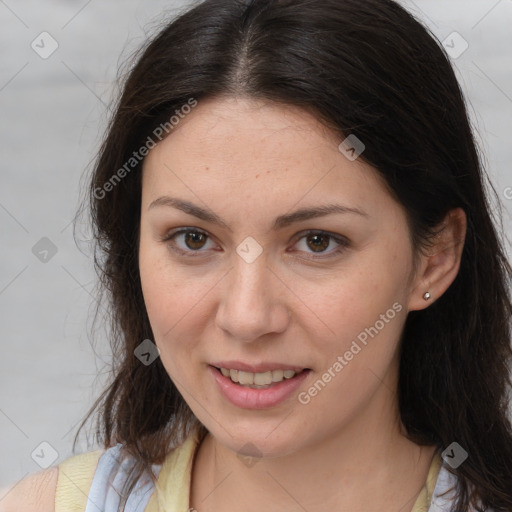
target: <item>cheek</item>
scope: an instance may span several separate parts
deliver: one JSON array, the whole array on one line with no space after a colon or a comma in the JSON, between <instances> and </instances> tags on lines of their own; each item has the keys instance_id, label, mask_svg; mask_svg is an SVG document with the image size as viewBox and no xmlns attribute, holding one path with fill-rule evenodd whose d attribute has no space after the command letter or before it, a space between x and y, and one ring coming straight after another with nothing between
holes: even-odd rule
<instances>
[{"instance_id":1,"label":"cheek","mask_svg":"<svg viewBox=\"0 0 512 512\"><path fill-rule=\"evenodd\" d=\"M183 315L188 303L187 292L191 288L186 286L185 282L179 278L179 274L171 268L165 253L158 244L141 234L141 239L139 253L139 267L142 289L146 308L157 345L159 344L173 332L173 327Z\"/></svg>"},{"instance_id":2,"label":"cheek","mask_svg":"<svg viewBox=\"0 0 512 512\"><path fill-rule=\"evenodd\" d=\"M398 312L405 309L407 286L407 268L409 264L403 256L398 261L395 251L376 250L354 255L350 262L321 283L312 281L297 288L296 294L303 304L297 303L300 311L318 325L319 331L325 334L325 339L340 338L344 340L352 339L367 328L374 325L382 315L393 320Z\"/></svg>"},{"instance_id":3,"label":"cheek","mask_svg":"<svg viewBox=\"0 0 512 512\"><path fill-rule=\"evenodd\" d=\"M330 298L321 302L316 302L321 317L330 328L329 335L320 337L312 336L312 347L322 354L321 361L317 368L317 378L302 396L302 400L311 400L320 411L328 407L333 413L330 425L338 424L336 418L347 418L363 407L382 386L392 389L393 383L385 378L396 359L400 337L407 314L400 288L396 283L396 277L376 272L353 273L332 289Z\"/></svg>"},{"instance_id":4,"label":"cheek","mask_svg":"<svg viewBox=\"0 0 512 512\"><path fill-rule=\"evenodd\" d=\"M166 367L168 361L183 354L189 357L191 351L199 342L201 333L204 329L204 319L209 318L206 309L208 303L204 296L215 282L206 275L202 276L195 275L191 280L190 270L186 273L180 265L172 263L167 249L154 241L141 236L139 255L139 269L144 300L155 342L161 353L162 361Z\"/></svg>"},{"instance_id":5,"label":"cheek","mask_svg":"<svg viewBox=\"0 0 512 512\"><path fill-rule=\"evenodd\" d=\"M183 380L182 371L186 366L183 362L183 358L187 354L186 345L186 339L183 335L183 320L188 309L188 301L181 284L170 278L169 268L157 258L152 258L149 251L143 254L139 261L142 288L146 308L155 342L160 353L160 359L169 376L173 378L176 385Z\"/></svg>"},{"instance_id":6,"label":"cheek","mask_svg":"<svg viewBox=\"0 0 512 512\"><path fill-rule=\"evenodd\" d=\"M312 320L307 330L313 332L313 322L321 328L322 335L312 337L316 349L323 353L322 360L325 371L330 368L339 378L334 379L337 383L330 389L342 390L352 396L360 398L378 383L377 376L383 376L394 359L407 313L406 307L407 287L407 271L410 263L407 257L407 248L394 240L379 247L356 255L350 265L340 271L322 287L312 284L308 290L304 290L302 296L307 298L307 303L318 315L320 322L308 313ZM338 355L344 358L342 362L338 361ZM338 371L332 366L338 362ZM340 364L344 367L340 371Z\"/></svg>"}]
</instances>

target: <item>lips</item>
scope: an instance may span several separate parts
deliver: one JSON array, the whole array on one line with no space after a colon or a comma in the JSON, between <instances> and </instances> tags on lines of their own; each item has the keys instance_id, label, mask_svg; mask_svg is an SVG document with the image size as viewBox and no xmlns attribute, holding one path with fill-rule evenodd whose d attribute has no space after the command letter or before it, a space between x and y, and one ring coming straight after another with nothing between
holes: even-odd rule
<instances>
[{"instance_id":1,"label":"lips","mask_svg":"<svg viewBox=\"0 0 512 512\"><path fill-rule=\"evenodd\" d=\"M311 369L293 367L281 364L249 365L238 362L223 362L214 366L210 365L208 369L216 382L221 393L231 404L244 409L266 409L276 406L291 396L302 384L311 372ZM254 377L261 380L264 375L268 382L268 374L274 375L276 371L278 377L283 373L282 380L268 384L242 384L231 379L231 372L243 382L254 382ZM249 367L266 370L267 371L252 372L240 369ZM224 368L224 374L229 368L229 375L225 376L220 368ZM284 373L285 371L294 373L288 373L289 378L285 378ZM276 366L280 367L272 370L268 369Z\"/></svg>"},{"instance_id":2,"label":"lips","mask_svg":"<svg viewBox=\"0 0 512 512\"><path fill-rule=\"evenodd\" d=\"M212 365L220 371L224 377L230 378L232 382L237 383L244 386L256 388L266 388L276 383L281 382L286 379L291 379L307 368L281 363L271 363L249 364L238 361L222 361Z\"/></svg>"},{"instance_id":3,"label":"lips","mask_svg":"<svg viewBox=\"0 0 512 512\"><path fill-rule=\"evenodd\" d=\"M254 364L250 364L239 361L232 360L220 361L210 364L219 369L224 368L255 373L261 373L276 370L292 370L298 373L304 369L309 369L305 366L295 365L290 365L285 363L273 362Z\"/></svg>"}]
</instances>

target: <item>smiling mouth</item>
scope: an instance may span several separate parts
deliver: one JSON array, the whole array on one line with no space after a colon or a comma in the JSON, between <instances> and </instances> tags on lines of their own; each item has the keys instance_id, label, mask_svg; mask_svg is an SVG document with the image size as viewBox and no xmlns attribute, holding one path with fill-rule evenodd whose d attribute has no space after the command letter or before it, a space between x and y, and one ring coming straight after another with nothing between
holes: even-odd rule
<instances>
[{"instance_id":1,"label":"smiling mouth","mask_svg":"<svg viewBox=\"0 0 512 512\"><path fill-rule=\"evenodd\" d=\"M238 384L239 386L254 389L265 389L273 387L273 386L286 380L290 380L294 378L305 371L310 371L306 368L297 371L293 370L283 370L279 369L270 371L254 373L246 371L224 368L215 367L224 377L228 378L234 383Z\"/></svg>"}]
</instances>

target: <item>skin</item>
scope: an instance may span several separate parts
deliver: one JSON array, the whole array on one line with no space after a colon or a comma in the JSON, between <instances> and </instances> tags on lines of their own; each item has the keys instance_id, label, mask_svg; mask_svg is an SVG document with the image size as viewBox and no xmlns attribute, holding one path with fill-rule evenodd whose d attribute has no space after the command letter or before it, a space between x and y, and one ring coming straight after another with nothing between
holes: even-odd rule
<instances>
[{"instance_id":1,"label":"skin","mask_svg":"<svg viewBox=\"0 0 512 512\"><path fill-rule=\"evenodd\" d=\"M0 489L0 512L55 512L55 497L59 471L58 467L52 467L45 470L28 476L9 489Z\"/></svg>"},{"instance_id":2,"label":"skin","mask_svg":"<svg viewBox=\"0 0 512 512\"><path fill-rule=\"evenodd\" d=\"M143 171L139 257L141 281L147 310L162 363L192 410L210 432L198 449L193 469L190 506L201 512L215 511L350 510L410 510L426 479L435 447L421 447L406 439L399 419L396 390L399 358L399 340L408 311L426 308L443 293L457 275L465 232L465 216L461 209L451 211L444 221L444 229L430 249L418 257L416 269L405 211L392 197L376 170L361 160L350 161L337 148L342 139L298 108L244 98L218 98L201 101L145 159ZM238 408L223 397L208 370L208 364L227 359L250 363L279 362L312 369L299 391L307 391L350 347L354 340L398 302L402 310L306 405L299 403L296 393L277 406L257 411ZM305 220L275 231L271 228L276 217L300 208L315 207L333 202L364 211L366 216L346 212ZM168 205L149 207L160 196L173 196L213 210L229 227L218 226ZM349 244L336 254L337 242L327 237L319 253L305 230L321 230L347 239ZM250 264L235 251L248 235L257 241L263 252ZM208 236L187 246L184 234L164 242L171 231L183 227L204 231ZM255 449L262 456L248 466L239 455ZM173 246L189 252L189 258L172 250ZM428 302L422 298L427 289L432 297Z\"/></svg>"}]
</instances>

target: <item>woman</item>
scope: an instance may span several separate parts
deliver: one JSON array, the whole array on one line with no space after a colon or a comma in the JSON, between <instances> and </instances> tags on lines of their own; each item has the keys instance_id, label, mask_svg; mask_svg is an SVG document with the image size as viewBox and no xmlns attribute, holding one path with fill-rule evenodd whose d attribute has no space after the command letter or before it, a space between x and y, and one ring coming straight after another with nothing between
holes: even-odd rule
<instances>
[{"instance_id":1,"label":"woman","mask_svg":"<svg viewBox=\"0 0 512 512\"><path fill-rule=\"evenodd\" d=\"M98 436L105 449L76 456L18 486L10 495L29 510L150 511L413 510L512 511L512 429L508 416L511 299L507 291L511 274L484 190L484 178L460 90L449 61L434 37L402 8L391 0L206 0L169 24L147 45L128 76L91 179L90 200L99 252L95 261L112 306L114 380L95 405L99 408Z\"/></svg>"}]
</instances>

